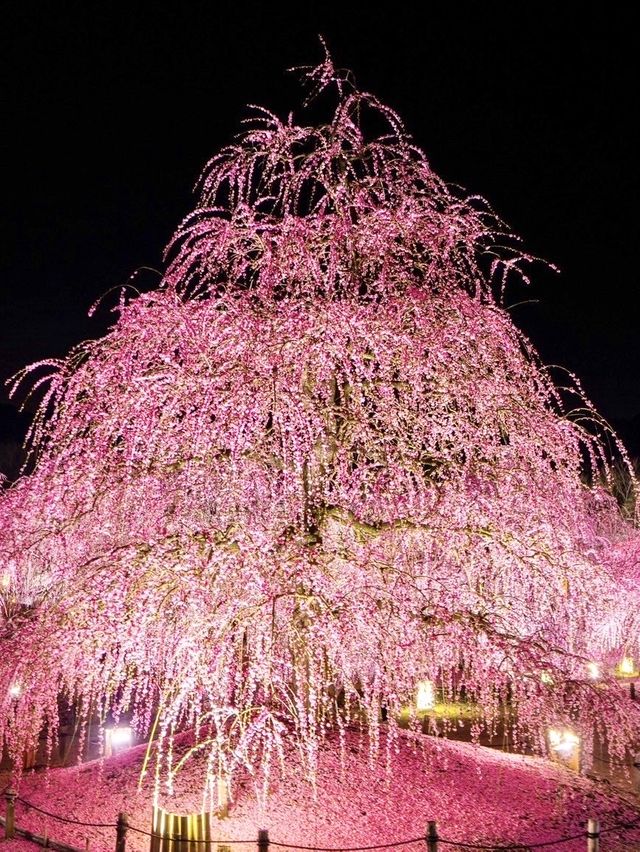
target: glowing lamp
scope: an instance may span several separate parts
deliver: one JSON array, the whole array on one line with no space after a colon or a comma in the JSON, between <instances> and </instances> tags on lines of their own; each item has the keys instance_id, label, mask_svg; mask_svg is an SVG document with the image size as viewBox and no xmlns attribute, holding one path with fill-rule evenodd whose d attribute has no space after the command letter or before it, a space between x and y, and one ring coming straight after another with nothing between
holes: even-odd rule
<instances>
[{"instance_id":1,"label":"glowing lamp","mask_svg":"<svg viewBox=\"0 0 640 852\"><path fill-rule=\"evenodd\" d=\"M553 685L554 681L552 676L549 671L543 670L541 673L540 678L541 682L546 685Z\"/></svg>"},{"instance_id":2,"label":"glowing lamp","mask_svg":"<svg viewBox=\"0 0 640 852\"><path fill-rule=\"evenodd\" d=\"M118 726L105 729L105 756L110 756L115 753L119 752L131 746L133 741L133 736L131 727L127 726Z\"/></svg>"},{"instance_id":3,"label":"glowing lamp","mask_svg":"<svg viewBox=\"0 0 640 852\"><path fill-rule=\"evenodd\" d=\"M627 677L632 677L636 675L635 663L632 657L626 655L622 657L622 658L617 668L617 672L620 676Z\"/></svg>"},{"instance_id":4,"label":"glowing lamp","mask_svg":"<svg viewBox=\"0 0 640 852\"><path fill-rule=\"evenodd\" d=\"M548 729L547 735L549 750L552 758L566 766L579 772L580 763L581 739L577 733L570 728L562 727L553 727Z\"/></svg>"},{"instance_id":5,"label":"glowing lamp","mask_svg":"<svg viewBox=\"0 0 640 852\"><path fill-rule=\"evenodd\" d=\"M579 745L580 739L578 735L569 728L550 728L548 732L549 743L552 750L556 751L563 756L568 756Z\"/></svg>"},{"instance_id":6,"label":"glowing lamp","mask_svg":"<svg viewBox=\"0 0 640 852\"><path fill-rule=\"evenodd\" d=\"M19 683L15 683L10 686L9 690L9 694L13 699L17 699L21 696L22 692L22 688Z\"/></svg>"},{"instance_id":7,"label":"glowing lamp","mask_svg":"<svg viewBox=\"0 0 640 852\"><path fill-rule=\"evenodd\" d=\"M10 588L11 582L11 578L10 574L5 572L0 578L0 586L2 590L6 590Z\"/></svg>"},{"instance_id":8,"label":"glowing lamp","mask_svg":"<svg viewBox=\"0 0 640 852\"><path fill-rule=\"evenodd\" d=\"M427 711L433 709L435 705L435 693L433 683L429 680L418 682L416 702L416 707L418 711Z\"/></svg>"},{"instance_id":9,"label":"glowing lamp","mask_svg":"<svg viewBox=\"0 0 640 852\"><path fill-rule=\"evenodd\" d=\"M591 680L596 680L600 679L601 675L601 665L597 662L589 662L586 667L588 675Z\"/></svg>"}]
</instances>

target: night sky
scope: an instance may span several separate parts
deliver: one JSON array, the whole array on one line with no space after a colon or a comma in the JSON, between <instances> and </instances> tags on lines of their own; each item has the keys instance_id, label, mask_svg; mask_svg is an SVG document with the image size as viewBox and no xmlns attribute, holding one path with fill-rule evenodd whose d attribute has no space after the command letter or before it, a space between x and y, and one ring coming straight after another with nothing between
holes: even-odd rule
<instances>
[{"instance_id":1,"label":"night sky","mask_svg":"<svg viewBox=\"0 0 640 852\"><path fill-rule=\"evenodd\" d=\"M617 424L635 454L640 454L640 344L636 252L638 244L638 153L635 29L616 3L611 11L593 3L394 3L378 15L368 5L303 3L297 15L278 3L232 4L209 1L140 7L137 3L4 3L2 14L2 250L0 254L0 376L3 380L28 362L63 354L81 339L102 335L112 318L109 295L95 318L86 315L95 299L124 283L138 267L162 268L162 251L178 223L196 202L191 190L205 161L238 131L247 103L262 103L284 116L293 108L300 119L301 89L287 67L320 61L319 32L325 36L337 64L351 67L359 83L396 109L440 176L484 196L524 240L525 249L561 267L559 276L540 267L529 290L507 293L506 303L534 300L511 309L515 321L533 340L546 362L561 364L576 372L602 414ZM16 440L23 426L1 395L0 444ZM157 272L144 271L136 284L147 289L158 282Z\"/></svg>"}]
</instances>

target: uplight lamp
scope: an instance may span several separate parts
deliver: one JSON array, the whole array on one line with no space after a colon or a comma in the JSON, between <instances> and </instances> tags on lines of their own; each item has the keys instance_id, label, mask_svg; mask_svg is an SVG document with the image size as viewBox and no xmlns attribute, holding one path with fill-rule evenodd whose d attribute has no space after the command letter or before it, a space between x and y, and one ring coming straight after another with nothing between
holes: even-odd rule
<instances>
[{"instance_id":1,"label":"uplight lamp","mask_svg":"<svg viewBox=\"0 0 640 852\"><path fill-rule=\"evenodd\" d=\"M617 672L620 676L627 677L632 677L637 674L634 661L632 657L626 655L622 657L622 658L617 668Z\"/></svg>"},{"instance_id":2,"label":"uplight lamp","mask_svg":"<svg viewBox=\"0 0 640 852\"><path fill-rule=\"evenodd\" d=\"M569 728L550 728L548 732L549 745L551 749L563 756L567 757L579 746L580 738L576 733Z\"/></svg>"},{"instance_id":3,"label":"uplight lamp","mask_svg":"<svg viewBox=\"0 0 640 852\"><path fill-rule=\"evenodd\" d=\"M105 756L110 756L115 753L119 752L130 747L133 742L133 735L131 727L127 726L116 726L105 729Z\"/></svg>"},{"instance_id":4,"label":"uplight lamp","mask_svg":"<svg viewBox=\"0 0 640 852\"><path fill-rule=\"evenodd\" d=\"M433 684L429 679L418 683L416 702L416 709L420 712L427 711L433 709L435 705L435 692Z\"/></svg>"},{"instance_id":5,"label":"uplight lamp","mask_svg":"<svg viewBox=\"0 0 640 852\"><path fill-rule=\"evenodd\" d=\"M550 727L547 732L547 737L550 755L554 760L575 771L580 771L581 745L581 739L579 735L569 727Z\"/></svg>"}]
</instances>

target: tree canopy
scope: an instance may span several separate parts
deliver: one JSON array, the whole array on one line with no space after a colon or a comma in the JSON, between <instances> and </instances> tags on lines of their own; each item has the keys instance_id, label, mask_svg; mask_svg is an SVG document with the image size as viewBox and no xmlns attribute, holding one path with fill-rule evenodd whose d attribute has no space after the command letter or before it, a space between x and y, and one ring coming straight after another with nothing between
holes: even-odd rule
<instances>
[{"instance_id":1,"label":"tree canopy","mask_svg":"<svg viewBox=\"0 0 640 852\"><path fill-rule=\"evenodd\" d=\"M576 383L560 389L502 303L503 288L532 262L483 200L449 187L434 173L395 113L334 68L328 55L320 66L305 71L320 100L337 93L337 105L325 124L306 127L259 109L239 139L212 158L201 176L199 201L168 247L166 272L158 290L120 299L115 322L104 338L79 345L64 361L35 365L16 378L46 389L30 435L33 468L1 495L0 534L4 575L0 673L3 737L15 758L46 729L55 740L61 695L86 719L94 712L129 715L140 734L156 736L158 783L175 775L170 742L178 730L194 728L196 747L209 750L207 787L245 767L264 783L287 737L298 744L311 777L326 729L362 723L375 749L382 718L392 735L400 708L414 702L418 681L429 680L449 699L463 694L481 708L480 725L495 726L510 706L517 742L540 747L543 726L567 720L585 734L606 726L611 748L621 753L638 723L638 710L611 676L594 684L586 667L593 659L606 668L638 650L640 544L636 527L623 517L599 476L609 465L608 451L586 422L597 417Z\"/></svg>"}]
</instances>

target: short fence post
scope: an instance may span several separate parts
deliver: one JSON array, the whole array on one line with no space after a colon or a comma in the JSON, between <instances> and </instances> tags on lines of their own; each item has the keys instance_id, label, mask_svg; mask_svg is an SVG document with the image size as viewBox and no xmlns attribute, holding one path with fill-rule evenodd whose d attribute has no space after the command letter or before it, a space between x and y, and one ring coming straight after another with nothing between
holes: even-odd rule
<instances>
[{"instance_id":1,"label":"short fence post","mask_svg":"<svg viewBox=\"0 0 640 852\"><path fill-rule=\"evenodd\" d=\"M15 802L17 794L12 790L7 790L5 793L6 807L5 830L5 839L12 839L15 835Z\"/></svg>"},{"instance_id":2,"label":"short fence post","mask_svg":"<svg viewBox=\"0 0 640 852\"><path fill-rule=\"evenodd\" d=\"M600 827L599 820L588 818L587 833L587 852L599 852L600 848Z\"/></svg>"},{"instance_id":3,"label":"short fence post","mask_svg":"<svg viewBox=\"0 0 640 852\"><path fill-rule=\"evenodd\" d=\"M438 840L437 825L436 821L429 821L427 831L426 838L427 852L438 852Z\"/></svg>"},{"instance_id":4,"label":"short fence post","mask_svg":"<svg viewBox=\"0 0 640 852\"><path fill-rule=\"evenodd\" d=\"M116 828L116 843L115 852L126 852L126 836L128 825L127 815L123 812L118 813Z\"/></svg>"},{"instance_id":5,"label":"short fence post","mask_svg":"<svg viewBox=\"0 0 640 852\"><path fill-rule=\"evenodd\" d=\"M270 845L268 830L264 829L260 829L258 832L258 841L257 839L258 852L269 852L269 843Z\"/></svg>"},{"instance_id":6,"label":"short fence post","mask_svg":"<svg viewBox=\"0 0 640 852\"><path fill-rule=\"evenodd\" d=\"M632 777L634 790L637 792L640 792L640 752L638 752L633 756L632 769Z\"/></svg>"},{"instance_id":7,"label":"short fence post","mask_svg":"<svg viewBox=\"0 0 640 852\"><path fill-rule=\"evenodd\" d=\"M218 807L217 812L218 818L222 819L228 817L229 813L228 786L226 778L219 778L217 782L217 789Z\"/></svg>"}]
</instances>

